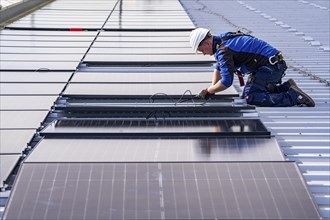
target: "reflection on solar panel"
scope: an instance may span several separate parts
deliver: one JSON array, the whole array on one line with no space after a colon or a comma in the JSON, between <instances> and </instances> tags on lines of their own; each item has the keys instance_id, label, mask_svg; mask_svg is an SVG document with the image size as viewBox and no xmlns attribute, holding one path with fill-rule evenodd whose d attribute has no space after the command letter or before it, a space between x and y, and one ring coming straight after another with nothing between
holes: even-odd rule
<instances>
[{"instance_id":1,"label":"reflection on solar panel","mask_svg":"<svg viewBox=\"0 0 330 220\"><path fill-rule=\"evenodd\" d=\"M154 139L132 138L124 138L98 139L92 138L84 139L80 138L72 139L59 138L53 139L45 138L40 142L35 150L27 158L26 162L172 162L176 161L180 162L189 161L195 162L200 161L283 161L283 157L275 138L201 138L193 137L189 138L185 137L183 138L160 138Z\"/></svg>"},{"instance_id":2,"label":"reflection on solar panel","mask_svg":"<svg viewBox=\"0 0 330 220\"><path fill-rule=\"evenodd\" d=\"M24 163L19 174L8 205L4 215L4 219L42 219L46 220L55 219L241 219L319 219L318 213L311 199L295 164L287 162L277 162L274 163L134 163Z\"/></svg>"},{"instance_id":3,"label":"reflection on solar panel","mask_svg":"<svg viewBox=\"0 0 330 220\"><path fill-rule=\"evenodd\" d=\"M96 136L101 135L131 136L135 135L142 136L154 136L158 137L159 135L172 136L242 136L257 135L265 136L269 136L270 132L264 126L259 119L228 119L218 120L214 119L210 120L130 120L132 119L124 120L106 120L108 119L100 120L94 119L92 120L84 119L82 120L58 120L48 125L41 133L44 135L62 136L87 134Z\"/></svg>"}]
</instances>

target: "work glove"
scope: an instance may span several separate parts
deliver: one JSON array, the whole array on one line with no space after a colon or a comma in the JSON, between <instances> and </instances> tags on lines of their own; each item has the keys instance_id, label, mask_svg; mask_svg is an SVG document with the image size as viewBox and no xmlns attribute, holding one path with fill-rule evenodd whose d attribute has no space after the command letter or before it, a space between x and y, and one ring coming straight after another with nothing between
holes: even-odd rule
<instances>
[{"instance_id":1,"label":"work glove","mask_svg":"<svg viewBox=\"0 0 330 220\"><path fill-rule=\"evenodd\" d=\"M215 94L213 93L208 92L208 91L207 87L206 89L204 89L195 97L205 100L211 99L209 98Z\"/></svg>"}]
</instances>

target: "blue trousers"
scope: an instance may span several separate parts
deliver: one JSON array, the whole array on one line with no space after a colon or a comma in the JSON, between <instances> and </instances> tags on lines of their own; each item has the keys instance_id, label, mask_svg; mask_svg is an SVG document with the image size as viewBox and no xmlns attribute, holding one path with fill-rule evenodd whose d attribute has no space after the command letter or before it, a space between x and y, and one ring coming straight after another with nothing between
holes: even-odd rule
<instances>
[{"instance_id":1,"label":"blue trousers","mask_svg":"<svg viewBox=\"0 0 330 220\"><path fill-rule=\"evenodd\" d=\"M254 73L254 77L258 78L262 80L268 84L274 85L274 89L272 92L268 91L267 87L259 83L248 81L246 85L243 90L242 97L245 98L248 104L253 105L267 107L282 107L293 106L297 104L297 94L294 90L290 88L287 82L281 83L283 84L278 84L281 80L284 75L284 69L283 65L279 64L274 64L276 65L262 66Z\"/></svg>"}]
</instances>

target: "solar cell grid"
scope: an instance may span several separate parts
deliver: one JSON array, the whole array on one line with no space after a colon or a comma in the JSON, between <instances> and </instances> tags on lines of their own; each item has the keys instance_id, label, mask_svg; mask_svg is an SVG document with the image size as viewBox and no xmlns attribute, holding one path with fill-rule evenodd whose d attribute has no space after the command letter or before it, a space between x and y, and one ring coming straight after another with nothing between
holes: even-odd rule
<instances>
[{"instance_id":1,"label":"solar cell grid","mask_svg":"<svg viewBox=\"0 0 330 220\"><path fill-rule=\"evenodd\" d=\"M116 219L120 218L147 219L211 219L219 218L226 219L251 218L274 219L319 219L318 213L298 172L295 163L280 162L264 164L256 163L119 163L71 163L53 163L49 164L37 163L27 163L23 164L10 200L3 219Z\"/></svg>"}]
</instances>

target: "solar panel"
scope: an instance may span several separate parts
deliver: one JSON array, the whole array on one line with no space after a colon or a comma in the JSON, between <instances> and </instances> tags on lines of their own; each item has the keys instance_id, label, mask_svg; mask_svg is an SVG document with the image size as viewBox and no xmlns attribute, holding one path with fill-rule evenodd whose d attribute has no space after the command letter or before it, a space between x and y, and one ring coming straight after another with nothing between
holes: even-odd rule
<instances>
[{"instance_id":1,"label":"solar panel","mask_svg":"<svg viewBox=\"0 0 330 220\"><path fill-rule=\"evenodd\" d=\"M57 98L57 96L0 96L0 110L49 110Z\"/></svg>"},{"instance_id":2,"label":"solar panel","mask_svg":"<svg viewBox=\"0 0 330 220\"><path fill-rule=\"evenodd\" d=\"M31 139L35 132L35 128L30 130L0 130L0 154L20 154L27 145L27 144Z\"/></svg>"},{"instance_id":3,"label":"solar panel","mask_svg":"<svg viewBox=\"0 0 330 220\"><path fill-rule=\"evenodd\" d=\"M78 62L81 60L82 56L81 54L46 54L48 55L42 54L23 54L19 53L15 54L14 53L10 54L0 54L0 57L1 61L36 61L34 62L43 61L55 61L53 62L62 61L66 61L66 62L70 61L74 61Z\"/></svg>"},{"instance_id":4,"label":"solar panel","mask_svg":"<svg viewBox=\"0 0 330 220\"><path fill-rule=\"evenodd\" d=\"M12 70L30 70L35 71L41 69L46 69L52 71L54 70L73 71L75 70L79 63L80 62L74 61L76 62L66 61L37 61L39 62L31 61L1 61L0 70L5 70L3 71Z\"/></svg>"},{"instance_id":5,"label":"solar panel","mask_svg":"<svg viewBox=\"0 0 330 220\"><path fill-rule=\"evenodd\" d=\"M9 41L39 41L39 42L43 41L50 42L48 41L59 42L63 41L66 42L90 42L94 40L94 36L79 36L75 35L69 36L62 36L56 35L58 36L32 35L1 35L1 38L2 40Z\"/></svg>"},{"instance_id":6,"label":"solar panel","mask_svg":"<svg viewBox=\"0 0 330 220\"><path fill-rule=\"evenodd\" d=\"M174 47L170 47L159 49L161 48L153 47L149 47L144 49L138 48L121 47L117 47L113 46L115 47L109 47L105 48L99 47L93 47L87 52L90 54L107 54L111 55L118 54L141 55L145 55L147 54L151 55L156 54L163 54L182 55L189 55L193 54L193 52L191 48L187 47L179 47L181 48Z\"/></svg>"},{"instance_id":7,"label":"solar panel","mask_svg":"<svg viewBox=\"0 0 330 220\"><path fill-rule=\"evenodd\" d=\"M72 36L70 37L76 36L80 37L81 36L94 36L98 33L95 31L96 32L91 31L85 32L71 32L53 31L49 31L41 30L43 31L35 30L16 30L6 29L2 29L1 31L0 29L0 34L2 37L6 35L17 36L60 36L58 37L65 36ZM24 17L25 18L33 17L42 16L42 11L37 11L39 12L38 14L40 15L32 15ZM48 14L46 16L50 17L52 13L49 11L43 11ZM86 17L86 14L82 16ZM56 17L56 19L61 19L57 17Z\"/></svg>"},{"instance_id":8,"label":"solar panel","mask_svg":"<svg viewBox=\"0 0 330 220\"><path fill-rule=\"evenodd\" d=\"M49 124L46 128L41 131L41 135L56 136L81 135L83 134L93 136L146 136L150 137L169 136L231 136L268 136L269 138L270 133L259 119L237 119L187 120L151 120L115 119L111 120L105 119L67 119L61 119Z\"/></svg>"},{"instance_id":9,"label":"solar panel","mask_svg":"<svg viewBox=\"0 0 330 220\"><path fill-rule=\"evenodd\" d=\"M65 83L0 83L1 95L56 95L60 94L63 89L65 85Z\"/></svg>"},{"instance_id":10,"label":"solar panel","mask_svg":"<svg viewBox=\"0 0 330 220\"><path fill-rule=\"evenodd\" d=\"M15 165L19 159L21 155L20 154L17 154L13 155L0 155L0 187L2 187L3 183L8 177L10 173L13 169Z\"/></svg>"},{"instance_id":11,"label":"solar panel","mask_svg":"<svg viewBox=\"0 0 330 220\"><path fill-rule=\"evenodd\" d=\"M79 48L59 47L55 48L51 47L1 47L0 45L0 51L3 53L16 53L35 54L50 54L48 53L57 54L80 54L82 58L86 51L86 48Z\"/></svg>"},{"instance_id":12,"label":"solar panel","mask_svg":"<svg viewBox=\"0 0 330 220\"><path fill-rule=\"evenodd\" d=\"M144 32L136 31L115 31L117 32L109 31L103 31L105 32L101 32L96 40L102 40L102 39L110 41L112 39L131 39L135 41L143 40L146 37L149 41L150 37L152 39L159 39L159 37L165 37L167 42L168 41L178 41L178 39L182 39L182 37L186 37L187 40L189 40L190 31L156 31L158 32L152 31L142 31ZM133 19L140 19L139 17L135 16L130 16L126 15L125 17L128 18L135 20ZM158 15L151 19L163 19ZM178 19L178 16L172 15L171 14L172 19ZM160 14L160 11L156 12ZM125 12L123 13L127 13L129 12ZM114 15L113 13L112 16Z\"/></svg>"},{"instance_id":13,"label":"solar panel","mask_svg":"<svg viewBox=\"0 0 330 220\"><path fill-rule=\"evenodd\" d=\"M23 163L4 214L4 219L124 219L257 219L321 219L295 164L290 162L260 163L252 163Z\"/></svg>"},{"instance_id":14,"label":"solar panel","mask_svg":"<svg viewBox=\"0 0 330 220\"><path fill-rule=\"evenodd\" d=\"M3 82L61 82L66 83L69 79L72 73L73 72L51 72L47 71L23 72L16 72L10 71L12 72L1 71L0 75L1 77L0 81Z\"/></svg>"},{"instance_id":15,"label":"solar panel","mask_svg":"<svg viewBox=\"0 0 330 220\"><path fill-rule=\"evenodd\" d=\"M184 83L191 82L200 82L209 83L213 73L204 71L206 72L144 72L85 72L76 72L72 78L71 83L113 83L118 82L125 83L123 82L130 83L159 83L180 82Z\"/></svg>"},{"instance_id":16,"label":"solar panel","mask_svg":"<svg viewBox=\"0 0 330 220\"><path fill-rule=\"evenodd\" d=\"M215 62L213 57L199 55L193 54L114 54L116 55L110 54L90 54L88 53L84 59L84 62L109 63L114 63L112 62L121 63L129 63L133 64L137 63L160 62L158 63L174 62L172 63L188 62L192 63L197 62L210 63L210 64Z\"/></svg>"},{"instance_id":17,"label":"solar panel","mask_svg":"<svg viewBox=\"0 0 330 220\"><path fill-rule=\"evenodd\" d=\"M48 111L1 111L0 118L0 126L1 130L4 129L35 129L40 126L40 124L44 119L47 115Z\"/></svg>"},{"instance_id":18,"label":"solar panel","mask_svg":"<svg viewBox=\"0 0 330 220\"><path fill-rule=\"evenodd\" d=\"M181 22L172 20L173 21L168 21L160 22L149 20L149 22L145 21L137 22L126 22L120 21L116 22L110 20L110 22L107 22L105 26L106 29L116 29L114 28L123 29L150 29L163 29L161 28L168 29L174 29L172 30L179 29L194 29L195 27L191 21L184 22L186 21ZM148 22L148 26L146 25Z\"/></svg>"},{"instance_id":19,"label":"solar panel","mask_svg":"<svg viewBox=\"0 0 330 220\"><path fill-rule=\"evenodd\" d=\"M62 42L54 41L56 42L48 41L50 42L36 41L1 41L1 46L4 47L19 47L17 46L24 47L51 47L55 48L60 47L66 47L70 48L73 47L84 48L88 48L91 42L83 42L79 41L73 42Z\"/></svg>"},{"instance_id":20,"label":"solar panel","mask_svg":"<svg viewBox=\"0 0 330 220\"><path fill-rule=\"evenodd\" d=\"M283 156L277 143L275 138L192 138L168 138L146 139L138 138L122 138L100 139L91 138L87 139L80 138L70 139L60 138L52 139L46 138L42 139L26 160L26 162L171 162L222 161L283 161Z\"/></svg>"},{"instance_id":21,"label":"solar panel","mask_svg":"<svg viewBox=\"0 0 330 220\"><path fill-rule=\"evenodd\" d=\"M93 83L85 84L79 84L75 83L68 86L64 92L63 96L86 97L101 96L105 97L114 98L148 98L152 96L154 97L158 96L158 97L177 98L183 97L186 98L190 98L199 93L203 89L209 86L211 83L176 83L168 84L164 83L150 84L144 83L134 84L130 83L116 84ZM238 95L237 91L233 87L229 87L228 89L222 92L215 95L215 97L219 96L224 97L237 97ZM185 96L184 94L186 90L190 90L192 94L188 93Z\"/></svg>"}]
</instances>

